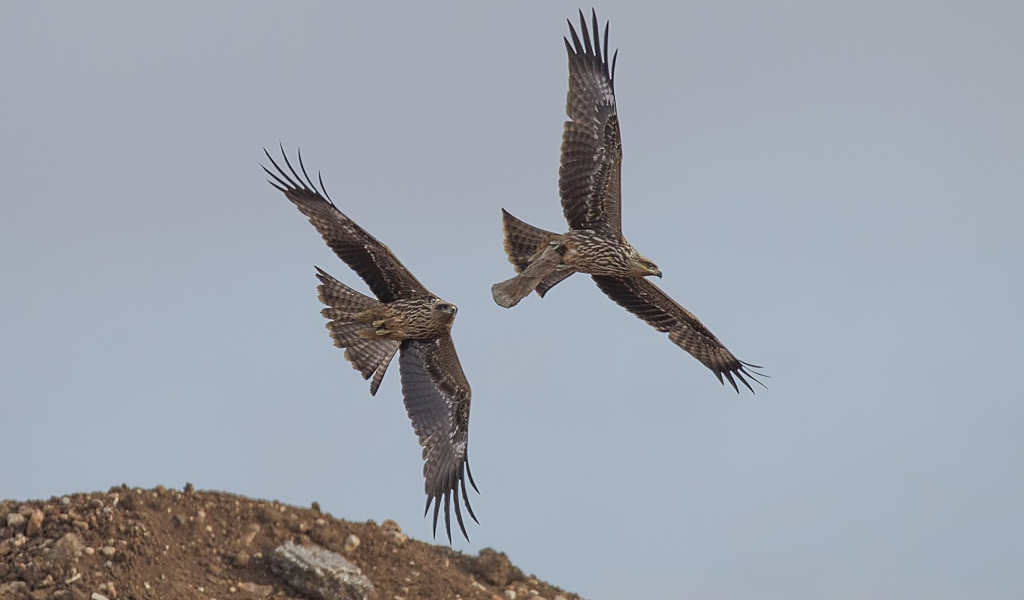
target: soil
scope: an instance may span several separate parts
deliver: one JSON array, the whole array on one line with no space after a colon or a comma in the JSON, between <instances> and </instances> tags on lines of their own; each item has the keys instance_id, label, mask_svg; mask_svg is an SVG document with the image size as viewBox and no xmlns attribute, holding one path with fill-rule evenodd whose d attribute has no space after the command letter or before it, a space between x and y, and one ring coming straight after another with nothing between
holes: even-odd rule
<instances>
[{"instance_id":1,"label":"soil","mask_svg":"<svg viewBox=\"0 0 1024 600\"><path fill-rule=\"evenodd\" d=\"M0 599L45 599L86 600L97 596L110 599L297 599L304 598L271 571L269 558L284 541L319 546L338 553L360 568L375 586L370 600L456 599L511 600L579 600L577 596L524 574L503 554L487 548L474 556L407 538L394 521L352 523L321 512L317 504L304 508L213 491L194 491L189 484L181 491L159 487L147 490L122 486L103 492L76 494L43 501L0 501Z\"/></svg>"}]
</instances>

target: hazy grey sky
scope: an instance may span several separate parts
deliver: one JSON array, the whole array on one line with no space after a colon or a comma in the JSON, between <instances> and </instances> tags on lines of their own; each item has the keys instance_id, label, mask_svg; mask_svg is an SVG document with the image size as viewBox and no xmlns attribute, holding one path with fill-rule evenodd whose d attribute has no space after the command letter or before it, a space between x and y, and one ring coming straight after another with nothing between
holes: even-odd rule
<instances>
[{"instance_id":1,"label":"hazy grey sky","mask_svg":"<svg viewBox=\"0 0 1024 600\"><path fill-rule=\"evenodd\" d=\"M367 290L260 171L263 147L299 148L345 212L391 247L432 291L461 307L453 335L474 391L470 435L472 469L483 494L470 498L482 523L456 549L497 547L528 571L593 599L1010 599L1024 595L1024 414L1020 378L1024 332L1024 5L1014 2L857 2L606 3L596 6L619 53L616 88L624 145L624 229L631 242L666 272L659 285L703 320L734 353L772 375L767 393L737 395L665 338L609 301L582 275L507 312L493 304L488 287L512 274L501 247L499 208L547 229L564 229L557 194L557 165L568 77L563 37L576 3L331 3L1 4L0 31L0 497L36 498L121 484L207 487L303 505L316 500L333 515L355 520L395 518L412 536L429 540L418 443L405 414L395 365L375 398L327 336L315 290L314 264L363 291Z\"/></svg>"}]
</instances>

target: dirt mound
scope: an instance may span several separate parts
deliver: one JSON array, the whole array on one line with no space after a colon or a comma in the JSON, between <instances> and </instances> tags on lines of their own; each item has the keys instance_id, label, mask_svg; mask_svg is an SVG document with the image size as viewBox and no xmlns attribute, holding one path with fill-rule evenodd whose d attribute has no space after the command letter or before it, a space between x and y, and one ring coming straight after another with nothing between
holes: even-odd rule
<instances>
[{"instance_id":1,"label":"dirt mound","mask_svg":"<svg viewBox=\"0 0 1024 600\"><path fill-rule=\"evenodd\" d=\"M270 568L275 549L287 542L334 551L359 568L373 585L371 600L453 599L528 600L537 596L549 600L575 600L579 597L523 574L503 554L484 548L477 557L407 538L393 521L352 523L323 514L316 503L307 509L217 492L179 491L159 487L149 490L120 486L110 490L30 502L0 501L0 599L196 599L304 598L301 592L291 587Z\"/></svg>"}]
</instances>

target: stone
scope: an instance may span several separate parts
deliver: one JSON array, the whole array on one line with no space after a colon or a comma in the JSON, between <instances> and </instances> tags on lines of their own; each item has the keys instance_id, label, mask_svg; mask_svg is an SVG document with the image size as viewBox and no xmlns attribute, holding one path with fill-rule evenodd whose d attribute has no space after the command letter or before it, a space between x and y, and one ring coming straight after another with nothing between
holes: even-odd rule
<instances>
[{"instance_id":1,"label":"stone","mask_svg":"<svg viewBox=\"0 0 1024 600\"><path fill-rule=\"evenodd\" d=\"M18 592L27 591L28 585L22 581L14 581L4 584L0 584L0 598L5 598L9 597L13 598L17 597Z\"/></svg>"},{"instance_id":2,"label":"stone","mask_svg":"<svg viewBox=\"0 0 1024 600\"><path fill-rule=\"evenodd\" d=\"M44 519L44 513L40 510L35 510L29 518L26 530L26 535L30 537L34 536L41 530Z\"/></svg>"},{"instance_id":3,"label":"stone","mask_svg":"<svg viewBox=\"0 0 1024 600\"><path fill-rule=\"evenodd\" d=\"M564 596L560 595L555 595L552 600L567 600Z\"/></svg>"},{"instance_id":4,"label":"stone","mask_svg":"<svg viewBox=\"0 0 1024 600\"><path fill-rule=\"evenodd\" d=\"M271 569L304 596L318 600L368 600L374 586L362 573L360 569L338 554L317 546L300 546L291 542L287 542L276 548L271 558Z\"/></svg>"},{"instance_id":5,"label":"stone","mask_svg":"<svg viewBox=\"0 0 1024 600\"><path fill-rule=\"evenodd\" d=\"M27 520L25 516L20 514L21 513L13 512L7 515L7 526L16 529L21 528L25 524Z\"/></svg>"},{"instance_id":6,"label":"stone","mask_svg":"<svg viewBox=\"0 0 1024 600\"><path fill-rule=\"evenodd\" d=\"M499 587L504 587L512 580L513 570L512 563L505 553L496 551L490 548L485 548L479 551L479 555L474 564L473 568L473 572L478 576L492 585Z\"/></svg>"},{"instance_id":7,"label":"stone","mask_svg":"<svg viewBox=\"0 0 1024 600\"><path fill-rule=\"evenodd\" d=\"M50 556L54 561L64 563L69 562L81 554L85 549L85 545L83 539L76 533L68 533L62 537L55 543L51 552Z\"/></svg>"},{"instance_id":8,"label":"stone","mask_svg":"<svg viewBox=\"0 0 1024 600\"><path fill-rule=\"evenodd\" d=\"M111 546L105 546L101 549L101 553L105 556L109 558L114 556L116 552L115 548Z\"/></svg>"},{"instance_id":9,"label":"stone","mask_svg":"<svg viewBox=\"0 0 1024 600\"><path fill-rule=\"evenodd\" d=\"M233 566L240 568L244 568L248 566L250 561L250 556L247 552L243 551L238 551L235 555L233 559Z\"/></svg>"},{"instance_id":10,"label":"stone","mask_svg":"<svg viewBox=\"0 0 1024 600\"><path fill-rule=\"evenodd\" d=\"M72 524L75 529L83 532L89 530L89 525L87 522L80 520L75 520Z\"/></svg>"},{"instance_id":11,"label":"stone","mask_svg":"<svg viewBox=\"0 0 1024 600\"><path fill-rule=\"evenodd\" d=\"M344 542L344 551L348 553L353 551L360 545L361 541L359 537L353 534L348 535Z\"/></svg>"},{"instance_id":12,"label":"stone","mask_svg":"<svg viewBox=\"0 0 1024 600\"><path fill-rule=\"evenodd\" d=\"M90 597L91 600L110 600L107 596L97 593L94 592Z\"/></svg>"},{"instance_id":13,"label":"stone","mask_svg":"<svg viewBox=\"0 0 1024 600\"><path fill-rule=\"evenodd\" d=\"M260 533L261 529L260 524L253 523L248 526L248 531L244 538L244 542L246 546L250 546L253 542L257 535Z\"/></svg>"},{"instance_id":14,"label":"stone","mask_svg":"<svg viewBox=\"0 0 1024 600\"><path fill-rule=\"evenodd\" d=\"M273 592L273 586L269 585L260 585L249 582L239 582L238 589L245 591L256 596L263 597L270 596Z\"/></svg>"},{"instance_id":15,"label":"stone","mask_svg":"<svg viewBox=\"0 0 1024 600\"><path fill-rule=\"evenodd\" d=\"M504 593L505 597L509 600L515 600L517 596L516 590L508 589L504 591Z\"/></svg>"},{"instance_id":16,"label":"stone","mask_svg":"<svg viewBox=\"0 0 1024 600\"><path fill-rule=\"evenodd\" d=\"M28 505L23 505L19 507L17 512L23 516L27 518L31 516L35 509Z\"/></svg>"},{"instance_id":17,"label":"stone","mask_svg":"<svg viewBox=\"0 0 1024 600\"><path fill-rule=\"evenodd\" d=\"M382 530L387 531L396 531L400 533L402 532L400 525L395 521L391 519L387 519L380 526Z\"/></svg>"},{"instance_id":18,"label":"stone","mask_svg":"<svg viewBox=\"0 0 1024 600\"><path fill-rule=\"evenodd\" d=\"M399 544L404 544L408 540L408 536L400 531L390 530L385 530L382 535L386 538Z\"/></svg>"}]
</instances>

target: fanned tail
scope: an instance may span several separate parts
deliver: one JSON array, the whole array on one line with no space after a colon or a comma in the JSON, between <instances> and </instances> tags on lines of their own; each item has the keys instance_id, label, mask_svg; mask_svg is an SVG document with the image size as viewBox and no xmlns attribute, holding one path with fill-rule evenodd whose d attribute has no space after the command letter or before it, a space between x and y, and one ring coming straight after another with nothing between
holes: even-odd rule
<instances>
[{"instance_id":1,"label":"fanned tail","mask_svg":"<svg viewBox=\"0 0 1024 600\"><path fill-rule=\"evenodd\" d=\"M497 304L509 309L534 290L542 297L552 287L573 273L572 270L556 270L555 266L560 262L561 255L554 250L550 243L559 238L558 234L535 227L518 219L502 208L502 219L505 252L519 275L510 279L492 286L492 296Z\"/></svg>"},{"instance_id":2,"label":"fanned tail","mask_svg":"<svg viewBox=\"0 0 1024 600\"><path fill-rule=\"evenodd\" d=\"M346 348L344 356L362 375L364 379L372 379L370 389L371 396L375 394L390 363L400 345L399 341L367 336L365 332L373 329L369 323L355 319L356 315L377 307L382 303L350 288L317 267L317 276L322 283L318 288L320 301L329 307L322 310L321 314L330 321L326 324L336 347Z\"/></svg>"}]
</instances>

